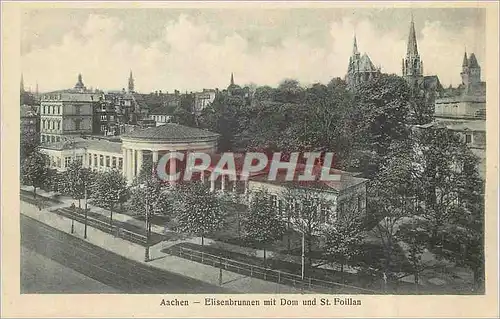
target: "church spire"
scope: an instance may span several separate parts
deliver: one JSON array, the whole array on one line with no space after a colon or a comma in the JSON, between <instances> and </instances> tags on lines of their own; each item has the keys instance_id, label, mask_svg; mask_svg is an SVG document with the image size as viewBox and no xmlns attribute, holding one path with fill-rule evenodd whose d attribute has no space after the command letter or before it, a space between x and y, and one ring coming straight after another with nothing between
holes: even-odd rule
<instances>
[{"instance_id":1,"label":"church spire","mask_svg":"<svg viewBox=\"0 0 500 319\"><path fill-rule=\"evenodd\" d=\"M131 69L130 72L128 83L128 88L129 92L134 92L134 81L132 71Z\"/></svg>"},{"instance_id":2,"label":"church spire","mask_svg":"<svg viewBox=\"0 0 500 319\"><path fill-rule=\"evenodd\" d=\"M353 55L355 55L359 53L358 50L356 35L354 35L353 51Z\"/></svg>"},{"instance_id":3,"label":"church spire","mask_svg":"<svg viewBox=\"0 0 500 319\"><path fill-rule=\"evenodd\" d=\"M462 62L462 67L467 67L469 63L468 62L467 53L465 50L464 54L463 63Z\"/></svg>"},{"instance_id":4,"label":"church spire","mask_svg":"<svg viewBox=\"0 0 500 319\"><path fill-rule=\"evenodd\" d=\"M24 92L24 84L23 73L21 73L20 86L21 93L22 92Z\"/></svg>"},{"instance_id":5,"label":"church spire","mask_svg":"<svg viewBox=\"0 0 500 319\"><path fill-rule=\"evenodd\" d=\"M230 85L234 85L234 76L232 72L231 74Z\"/></svg>"},{"instance_id":6,"label":"church spire","mask_svg":"<svg viewBox=\"0 0 500 319\"><path fill-rule=\"evenodd\" d=\"M412 13L411 18L410 30L409 34L407 46L407 55L416 56L418 55L418 49L417 44L416 35L413 17Z\"/></svg>"}]
</instances>

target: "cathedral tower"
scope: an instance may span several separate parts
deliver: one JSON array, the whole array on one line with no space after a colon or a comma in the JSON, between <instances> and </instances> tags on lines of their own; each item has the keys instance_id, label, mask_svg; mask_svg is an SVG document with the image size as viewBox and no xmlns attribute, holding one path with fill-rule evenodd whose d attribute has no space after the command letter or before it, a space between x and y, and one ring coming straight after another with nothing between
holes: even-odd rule
<instances>
[{"instance_id":1,"label":"cathedral tower","mask_svg":"<svg viewBox=\"0 0 500 319\"><path fill-rule=\"evenodd\" d=\"M462 64L462 72L460 73L462 80L462 84L467 91L472 86L480 84L481 80L481 69L479 65L476 57L474 53L471 53L469 57L467 57L467 52L465 52Z\"/></svg>"},{"instance_id":2,"label":"cathedral tower","mask_svg":"<svg viewBox=\"0 0 500 319\"><path fill-rule=\"evenodd\" d=\"M407 81L418 78L423 76L423 63L421 60L419 55L415 29L413 18L412 15L411 21L408 40L407 45L407 51L406 56L402 62L402 75Z\"/></svg>"}]
</instances>

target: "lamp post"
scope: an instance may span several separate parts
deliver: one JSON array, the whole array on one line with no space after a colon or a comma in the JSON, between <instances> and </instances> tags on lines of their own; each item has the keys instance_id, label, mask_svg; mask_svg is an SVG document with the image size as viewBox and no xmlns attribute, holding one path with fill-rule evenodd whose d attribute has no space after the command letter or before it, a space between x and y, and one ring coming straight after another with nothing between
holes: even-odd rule
<instances>
[{"instance_id":1,"label":"lamp post","mask_svg":"<svg viewBox=\"0 0 500 319\"><path fill-rule=\"evenodd\" d=\"M74 219L76 215L76 208L73 202L72 207L71 205L73 215L71 219L71 234L75 233L74 232Z\"/></svg>"},{"instance_id":2,"label":"lamp post","mask_svg":"<svg viewBox=\"0 0 500 319\"><path fill-rule=\"evenodd\" d=\"M85 183L84 197L85 201L85 205L84 207L85 211L84 234L84 239L88 238L87 237L87 220L88 216L87 199L87 184Z\"/></svg>"},{"instance_id":3,"label":"lamp post","mask_svg":"<svg viewBox=\"0 0 500 319\"><path fill-rule=\"evenodd\" d=\"M149 202L147 184L148 186L148 181L146 181L146 185L141 185L140 187L145 190L145 218L145 229L146 237L145 254L144 261L147 262L150 260L149 249L150 226L149 217Z\"/></svg>"},{"instance_id":4,"label":"lamp post","mask_svg":"<svg viewBox=\"0 0 500 319\"><path fill-rule=\"evenodd\" d=\"M301 264L301 277L303 281L305 277L305 232L302 231L302 247Z\"/></svg>"}]
</instances>

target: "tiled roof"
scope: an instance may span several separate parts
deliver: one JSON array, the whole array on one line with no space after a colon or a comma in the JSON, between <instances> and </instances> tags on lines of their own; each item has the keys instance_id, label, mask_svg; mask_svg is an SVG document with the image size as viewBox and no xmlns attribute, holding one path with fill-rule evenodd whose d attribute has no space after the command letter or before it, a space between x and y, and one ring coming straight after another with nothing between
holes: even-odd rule
<instances>
[{"instance_id":1,"label":"tiled roof","mask_svg":"<svg viewBox=\"0 0 500 319\"><path fill-rule=\"evenodd\" d=\"M155 115L172 115L175 109L175 107L165 105L163 106L157 107L152 110L151 110L150 114Z\"/></svg>"},{"instance_id":2,"label":"tiled roof","mask_svg":"<svg viewBox=\"0 0 500 319\"><path fill-rule=\"evenodd\" d=\"M215 133L205 130L181 125L172 123L168 123L160 126L143 129L138 129L126 134L122 135L123 140L127 138L138 139L167 140L203 139L206 138L215 138L219 136L219 134Z\"/></svg>"}]
</instances>

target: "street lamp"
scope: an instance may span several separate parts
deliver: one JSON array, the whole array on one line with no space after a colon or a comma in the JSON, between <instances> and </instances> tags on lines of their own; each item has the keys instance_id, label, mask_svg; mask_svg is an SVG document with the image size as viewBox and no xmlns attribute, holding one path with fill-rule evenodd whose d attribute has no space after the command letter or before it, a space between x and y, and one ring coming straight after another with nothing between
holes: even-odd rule
<instances>
[{"instance_id":1,"label":"street lamp","mask_svg":"<svg viewBox=\"0 0 500 319\"><path fill-rule=\"evenodd\" d=\"M145 189L145 217L145 227L146 237L145 254L144 261L147 262L150 260L149 249L150 226L149 217L149 204L148 191L147 187L148 183L146 180L146 185L141 185L140 187L141 189Z\"/></svg>"},{"instance_id":2,"label":"street lamp","mask_svg":"<svg viewBox=\"0 0 500 319\"><path fill-rule=\"evenodd\" d=\"M85 207L84 205L85 213L84 231L84 239L88 238L87 237L87 220L88 216L87 205L87 184L85 183L84 197L85 201Z\"/></svg>"}]
</instances>

